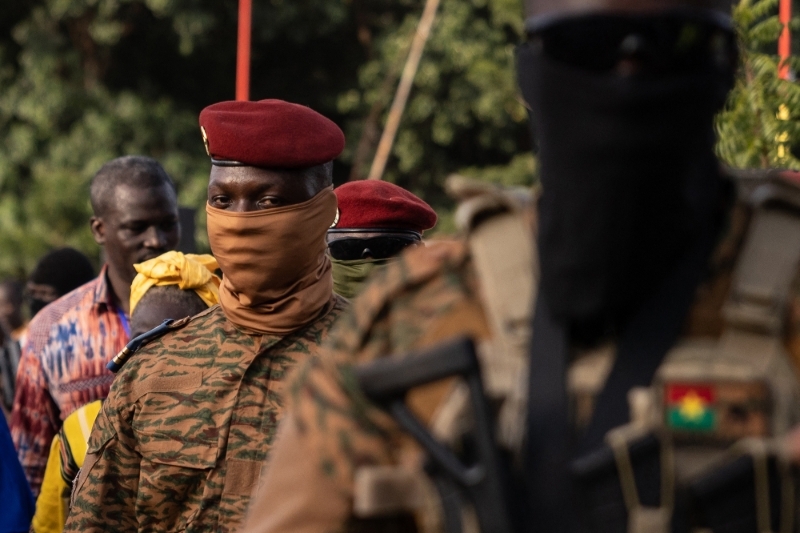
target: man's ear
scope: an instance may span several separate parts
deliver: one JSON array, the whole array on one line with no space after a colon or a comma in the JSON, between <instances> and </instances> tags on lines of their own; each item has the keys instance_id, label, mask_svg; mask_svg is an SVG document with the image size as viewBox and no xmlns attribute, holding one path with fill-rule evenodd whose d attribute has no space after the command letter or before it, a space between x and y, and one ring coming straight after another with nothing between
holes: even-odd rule
<instances>
[{"instance_id":1,"label":"man's ear","mask_svg":"<svg viewBox=\"0 0 800 533\"><path fill-rule=\"evenodd\" d=\"M106 230L104 222L101 218L94 216L90 218L90 226L94 239L97 244L101 246L105 244L105 232Z\"/></svg>"}]
</instances>

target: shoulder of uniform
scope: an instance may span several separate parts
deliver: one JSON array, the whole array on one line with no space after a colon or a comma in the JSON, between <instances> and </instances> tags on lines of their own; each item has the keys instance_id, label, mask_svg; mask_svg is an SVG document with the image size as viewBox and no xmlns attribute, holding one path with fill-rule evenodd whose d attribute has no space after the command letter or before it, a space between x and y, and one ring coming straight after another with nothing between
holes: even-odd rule
<instances>
[{"instance_id":1,"label":"shoulder of uniform","mask_svg":"<svg viewBox=\"0 0 800 533\"><path fill-rule=\"evenodd\" d=\"M192 317L186 317L178 320L168 319L155 328L138 336L133 339L108 363L107 367L111 372L116 373L120 370L127 360L148 344L166 335L171 332L179 330L185 327L192 321L206 315L210 310L205 311Z\"/></svg>"},{"instance_id":2,"label":"shoulder of uniform","mask_svg":"<svg viewBox=\"0 0 800 533\"><path fill-rule=\"evenodd\" d=\"M484 182L458 175L451 175L446 181L445 186L448 194L459 203L455 215L455 222L458 229L465 234L470 234L475 228L498 215L511 213L520 215L529 220L530 224L534 227L536 221L535 210L536 191L532 188L516 187L504 187Z\"/></svg>"}]
</instances>

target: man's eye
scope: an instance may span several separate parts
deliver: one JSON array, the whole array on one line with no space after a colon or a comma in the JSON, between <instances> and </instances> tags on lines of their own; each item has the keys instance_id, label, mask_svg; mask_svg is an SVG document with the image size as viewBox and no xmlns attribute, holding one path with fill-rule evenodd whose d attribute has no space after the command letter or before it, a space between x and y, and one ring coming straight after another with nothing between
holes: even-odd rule
<instances>
[{"instance_id":1,"label":"man's eye","mask_svg":"<svg viewBox=\"0 0 800 533\"><path fill-rule=\"evenodd\" d=\"M258 203L259 207L272 207L280 205L281 203L279 199L275 197L265 197L260 199Z\"/></svg>"},{"instance_id":2,"label":"man's eye","mask_svg":"<svg viewBox=\"0 0 800 533\"><path fill-rule=\"evenodd\" d=\"M212 206L216 206L217 207L222 206L226 206L230 204L230 200L228 197L224 196L214 196L216 197L212 197Z\"/></svg>"}]
</instances>

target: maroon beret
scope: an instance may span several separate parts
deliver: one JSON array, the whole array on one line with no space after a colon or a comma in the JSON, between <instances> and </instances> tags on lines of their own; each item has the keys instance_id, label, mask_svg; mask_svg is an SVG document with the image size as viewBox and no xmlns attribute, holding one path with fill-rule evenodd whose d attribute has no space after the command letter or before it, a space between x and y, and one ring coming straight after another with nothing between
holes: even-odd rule
<instances>
[{"instance_id":1,"label":"maroon beret","mask_svg":"<svg viewBox=\"0 0 800 533\"><path fill-rule=\"evenodd\" d=\"M408 230L420 233L433 227L438 219L436 213L427 203L408 191L394 184L378 180L362 180L345 183L333 191L337 195L339 214L332 230L353 229L385 229Z\"/></svg>"},{"instance_id":2,"label":"maroon beret","mask_svg":"<svg viewBox=\"0 0 800 533\"><path fill-rule=\"evenodd\" d=\"M212 161L237 162L243 165L272 168L303 168L322 164L333 160L342 152L345 142L344 134L335 123L308 107L275 99L256 101L225 101L208 106L200 112L199 121L206 150Z\"/></svg>"}]
</instances>

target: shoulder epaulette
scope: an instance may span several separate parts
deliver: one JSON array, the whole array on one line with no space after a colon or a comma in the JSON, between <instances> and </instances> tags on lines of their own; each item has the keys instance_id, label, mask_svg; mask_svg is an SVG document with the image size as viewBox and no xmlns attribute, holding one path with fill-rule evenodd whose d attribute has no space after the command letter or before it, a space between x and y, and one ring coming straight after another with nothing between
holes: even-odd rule
<instances>
[{"instance_id":1,"label":"shoulder epaulette","mask_svg":"<svg viewBox=\"0 0 800 533\"><path fill-rule=\"evenodd\" d=\"M112 373L117 373L128 359L141 348L153 340L159 338L168 332L182 327L190 321L191 317L186 317L180 320L168 319L155 328L138 336L133 339L108 363L107 367Z\"/></svg>"}]
</instances>

